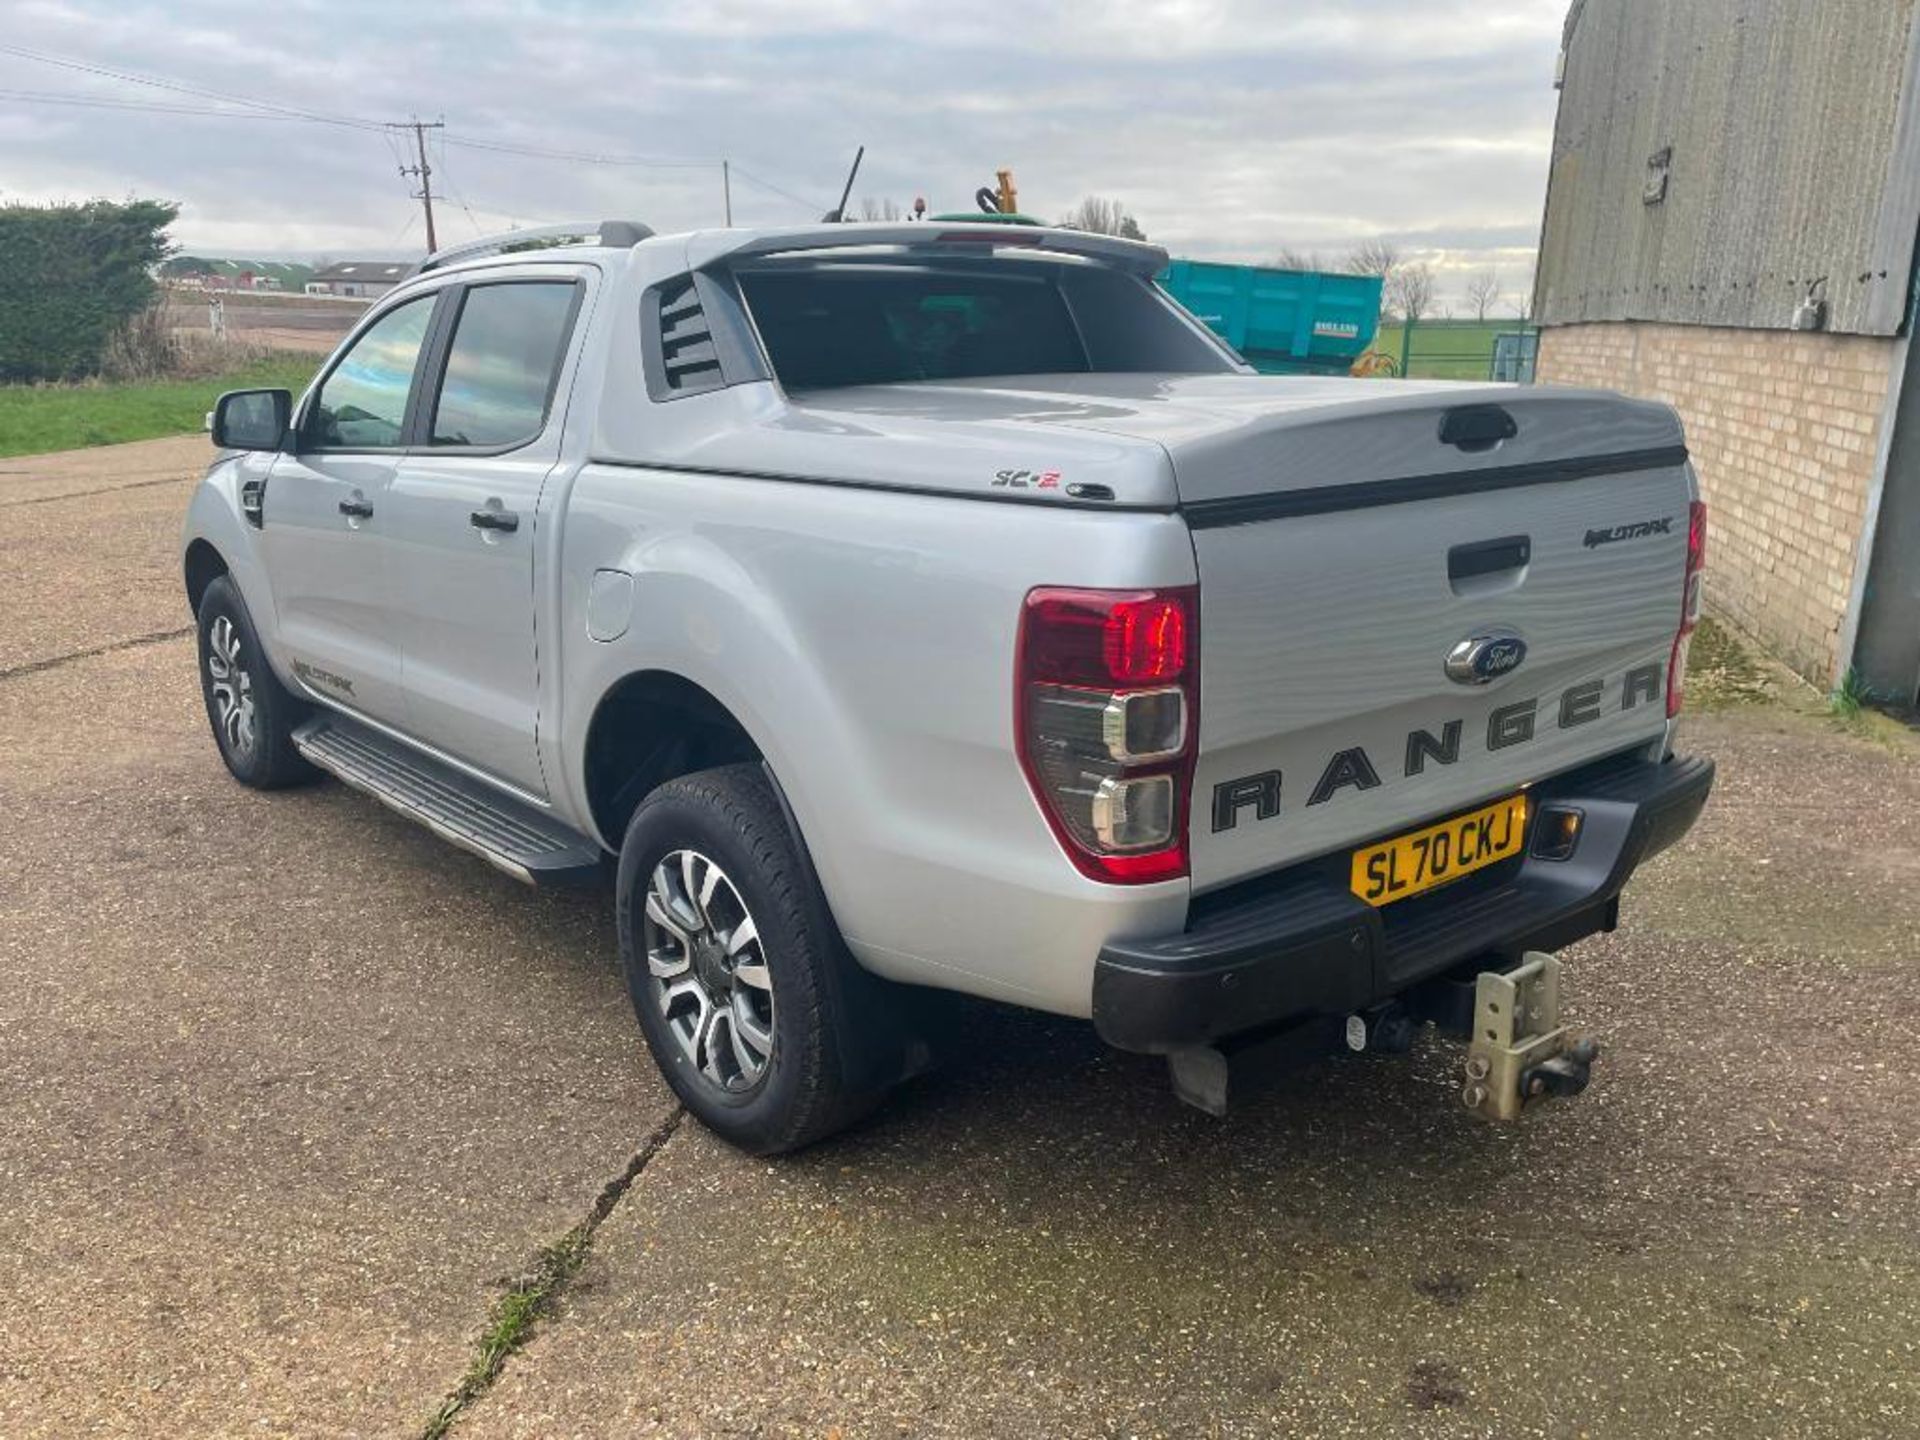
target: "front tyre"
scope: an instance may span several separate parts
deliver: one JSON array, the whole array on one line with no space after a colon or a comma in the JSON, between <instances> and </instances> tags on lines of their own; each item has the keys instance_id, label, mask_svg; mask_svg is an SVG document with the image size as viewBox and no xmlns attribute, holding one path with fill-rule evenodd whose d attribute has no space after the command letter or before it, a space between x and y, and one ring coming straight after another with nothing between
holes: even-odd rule
<instances>
[{"instance_id":1,"label":"front tyre","mask_svg":"<svg viewBox=\"0 0 1920 1440\"><path fill-rule=\"evenodd\" d=\"M689 1111L726 1140L757 1155L793 1151L841 1128L870 1108L877 1095L850 1083L844 1065L849 1017L844 950L766 774L756 764L738 764L689 775L657 788L635 811L623 841L618 878L618 923L623 969L640 1026L662 1074Z\"/></svg>"},{"instance_id":2,"label":"front tyre","mask_svg":"<svg viewBox=\"0 0 1920 1440\"><path fill-rule=\"evenodd\" d=\"M230 577L222 575L211 582L203 594L197 616L199 667L206 712L220 753L230 773L243 784L259 789L283 788L313 778L315 771L299 754L292 741L292 731L303 717L303 709L272 672L245 604Z\"/></svg>"}]
</instances>

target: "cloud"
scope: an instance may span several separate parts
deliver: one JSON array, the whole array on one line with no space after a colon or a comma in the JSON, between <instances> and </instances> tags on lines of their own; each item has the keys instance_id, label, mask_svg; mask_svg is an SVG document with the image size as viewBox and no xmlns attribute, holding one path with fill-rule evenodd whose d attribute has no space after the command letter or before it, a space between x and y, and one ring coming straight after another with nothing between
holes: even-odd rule
<instances>
[{"instance_id":1,"label":"cloud","mask_svg":"<svg viewBox=\"0 0 1920 1440\"><path fill-rule=\"evenodd\" d=\"M587 0L487 1L427 8L344 0L283 0L270 15L237 0L17 0L6 42L296 109L378 121L444 115L448 128L433 152L443 241L517 222L620 213L668 229L720 223L720 158L735 161L734 215L742 224L808 220L836 199L855 146L869 147L856 194L958 209L1003 165L1015 169L1024 208L1056 218L1089 193L1121 198L1155 239L1191 255L1259 260L1286 246L1335 250L1377 233L1439 257L1443 274L1493 263L1519 270L1537 233L1554 109L1550 78L1564 0L1519 0L1496 8L1471 0L1144 0L1121 4L978 0L956 7L904 0L728 0L608 7ZM397 136L348 127L31 104L0 98L0 199L147 193L183 202L177 238L191 249L235 252L412 251L423 242ZM0 55L0 88L205 106L212 102ZM466 147L467 140L657 160L660 165L595 165Z\"/></svg>"}]
</instances>

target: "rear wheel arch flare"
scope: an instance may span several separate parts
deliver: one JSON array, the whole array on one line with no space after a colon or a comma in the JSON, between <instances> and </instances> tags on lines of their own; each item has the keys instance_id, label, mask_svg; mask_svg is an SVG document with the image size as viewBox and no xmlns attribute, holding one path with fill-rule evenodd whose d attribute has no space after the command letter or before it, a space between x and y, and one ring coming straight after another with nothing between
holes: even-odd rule
<instances>
[{"instance_id":1,"label":"rear wheel arch flare","mask_svg":"<svg viewBox=\"0 0 1920 1440\"><path fill-rule=\"evenodd\" d=\"M594 824L604 842L617 847L636 806L656 787L681 776L727 764L764 759L760 748L738 718L708 690L676 673L662 669L631 673L612 686L597 704L587 732L582 765L583 788Z\"/></svg>"}]
</instances>

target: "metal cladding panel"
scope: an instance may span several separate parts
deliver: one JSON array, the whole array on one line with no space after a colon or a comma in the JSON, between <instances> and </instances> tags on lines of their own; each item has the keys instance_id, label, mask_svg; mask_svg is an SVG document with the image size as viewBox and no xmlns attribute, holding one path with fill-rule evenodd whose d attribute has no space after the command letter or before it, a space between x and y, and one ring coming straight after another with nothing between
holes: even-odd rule
<instances>
[{"instance_id":1,"label":"metal cladding panel","mask_svg":"<svg viewBox=\"0 0 1920 1440\"><path fill-rule=\"evenodd\" d=\"M1570 16L1539 266L1536 315L1543 325L1639 320L1760 328L1788 328L1811 282L1824 277L1830 332L1895 334L1904 323L1920 204L1920 97L1914 93L1916 0L1585 0Z\"/></svg>"}]
</instances>

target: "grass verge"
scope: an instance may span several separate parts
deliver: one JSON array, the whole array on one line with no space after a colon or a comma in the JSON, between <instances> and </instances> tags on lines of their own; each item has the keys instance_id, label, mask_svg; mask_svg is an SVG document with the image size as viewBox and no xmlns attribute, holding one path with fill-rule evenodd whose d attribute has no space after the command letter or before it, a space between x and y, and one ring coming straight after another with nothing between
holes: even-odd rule
<instances>
[{"instance_id":1,"label":"grass verge","mask_svg":"<svg viewBox=\"0 0 1920 1440\"><path fill-rule=\"evenodd\" d=\"M585 1263L591 1251L593 1234L677 1128L685 1113L677 1108L643 1143L621 1175L605 1186L586 1218L558 1240L538 1251L525 1274L513 1281L495 1303L465 1373L421 1431L420 1440L443 1440L460 1415L490 1389L509 1358L532 1338L541 1319L550 1313Z\"/></svg>"},{"instance_id":2,"label":"grass verge","mask_svg":"<svg viewBox=\"0 0 1920 1440\"><path fill-rule=\"evenodd\" d=\"M225 372L203 377L122 382L85 382L76 384L0 386L0 457L51 452L196 432L203 427L205 414L222 391L253 387L285 387L298 391L310 380L323 356L271 354Z\"/></svg>"},{"instance_id":3,"label":"grass verge","mask_svg":"<svg viewBox=\"0 0 1920 1440\"><path fill-rule=\"evenodd\" d=\"M1875 697L1865 684L1856 668L1849 667L1840 681L1828 695L1829 712L1841 721L1852 721L1858 717L1865 706L1873 702Z\"/></svg>"},{"instance_id":4,"label":"grass verge","mask_svg":"<svg viewBox=\"0 0 1920 1440\"><path fill-rule=\"evenodd\" d=\"M1407 371L1409 377L1482 381L1489 379L1496 335L1528 328L1519 320L1478 322L1436 320L1417 323L1413 332ZM1401 354L1403 326L1382 323L1372 347L1398 360Z\"/></svg>"},{"instance_id":5,"label":"grass verge","mask_svg":"<svg viewBox=\"0 0 1920 1440\"><path fill-rule=\"evenodd\" d=\"M1702 617L1690 645L1686 682L1687 708L1710 712L1741 704L1766 702L1776 697L1769 674L1731 630L1710 617Z\"/></svg>"},{"instance_id":6,"label":"grass verge","mask_svg":"<svg viewBox=\"0 0 1920 1440\"><path fill-rule=\"evenodd\" d=\"M1710 712L1751 705L1777 704L1794 713L1821 718L1835 730L1909 756L1920 742L1920 718L1883 711L1884 697L1876 696L1852 670L1832 690L1824 694L1786 666L1763 657L1726 624L1704 616L1692 640L1686 685L1686 708L1691 712Z\"/></svg>"}]
</instances>

